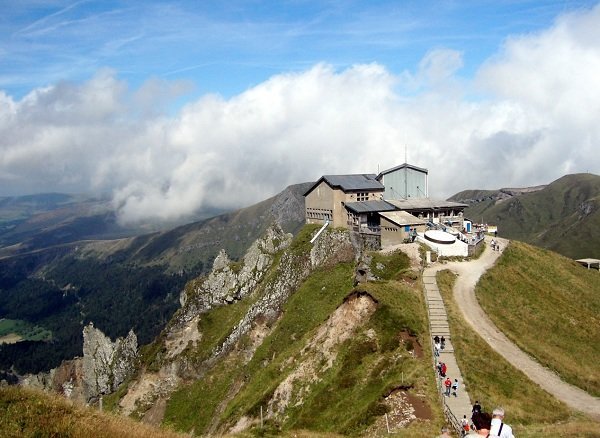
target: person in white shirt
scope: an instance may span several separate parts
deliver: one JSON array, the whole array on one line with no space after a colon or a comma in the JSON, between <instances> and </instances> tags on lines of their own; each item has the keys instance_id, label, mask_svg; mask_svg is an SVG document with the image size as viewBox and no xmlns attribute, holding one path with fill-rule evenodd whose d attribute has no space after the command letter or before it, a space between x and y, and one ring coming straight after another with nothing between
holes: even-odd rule
<instances>
[{"instance_id":1,"label":"person in white shirt","mask_svg":"<svg viewBox=\"0 0 600 438\"><path fill-rule=\"evenodd\" d=\"M499 436L501 438L514 438L511 426L508 425L503 422L505 413L503 408L498 407L493 410L492 415L490 434Z\"/></svg>"}]
</instances>

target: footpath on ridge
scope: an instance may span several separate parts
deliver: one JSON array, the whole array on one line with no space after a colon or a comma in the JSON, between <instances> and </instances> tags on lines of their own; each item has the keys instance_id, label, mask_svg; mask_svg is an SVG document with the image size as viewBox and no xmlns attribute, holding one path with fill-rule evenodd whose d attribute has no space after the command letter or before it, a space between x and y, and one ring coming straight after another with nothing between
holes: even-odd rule
<instances>
[{"instance_id":1,"label":"footpath on ridge","mask_svg":"<svg viewBox=\"0 0 600 438\"><path fill-rule=\"evenodd\" d=\"M458 378L459 386L456 396L452 392L449 397L442 395L444 401L445 409L450 410L450 417L456 429L460 429L460 421L465 414L470 420L472 406L470 398L464 384L462 376L456 360L449 329L447 315L443 301L436 282L436 270L432 268L426 268L423 273L423 280L425 291L429 317L429 321L432 339L436 336L445 337L445 348L441 350L438 358L438 362L442 362L446 364L447 370L445 375L453 381ZM442 394L446 391L443 382L446 379L437 375L438 381L438 386Z\"/></svg>"},{"instance_id":2,"label":"footpath on ridge","mask_svg":"<svg viewBox=\"0 0 600 438\"><path fill-rule=\"evenodd\" d=\"M561 380L558 375L544 367L510 341L492 322L477 301L475 294L475 285L483 273L494 264L503 251L493 251L490 246L488 236L485 250L478 259L466 262L435 263L424 270L423 276L429 312L431 335L445 335L447 348L441 352L439 360L446 363L448 368L447 375L453 379L458 378L460 384L458 397L446 398L447 404L453 415L460 421L465 413L470 419L471 401L463 383L462 376L456 362L454 349L452 345L445 308L435 280L436 273L443 270L451 270L458 275L453 290L454 299L461 304L462 316L481 337L497 352L516 368L522 371L533 381L545 390L572 408L587 414L600 421L600 398L592 396L586 392ZM508 246L508 240L499 239L501 248Z\"/></svg>"}]
</instances>

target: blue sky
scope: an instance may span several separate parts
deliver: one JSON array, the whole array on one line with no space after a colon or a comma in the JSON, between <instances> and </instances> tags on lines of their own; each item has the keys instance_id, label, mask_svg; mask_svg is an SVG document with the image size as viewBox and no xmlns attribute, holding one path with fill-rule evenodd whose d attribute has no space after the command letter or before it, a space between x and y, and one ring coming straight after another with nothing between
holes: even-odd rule
<instances>
[{"instance_id":1,"label":"blue sky","mask_svg":"<svg viewBox=\"0 0 600 438\"><path fill-rule=\"evenodd\" d=\"M371 62L381 63L394 73L415 69L421 58L430 50L441 47L462 51L464 65L459 74L470 78L484 59L492 55L508 35L534 32L550 25L558 14L574 9L589 8L595 2L574 0L546 1L300 1L105 1L52 1L10 0L5 2L0 20L0 88L16 98L21 98L31 90L64 80L75 81L87 80L100 68L109 67L135 88L150 77L188 80L194 91L188 98L211 92L232 96L281 72L304 70L319 62L325 62L339 68Z\"/></svg>"},{"instance_id":2,"label":"blue sky","mask_svg":"<svg viewBox=\"0 0 600 438\"><path fill-rule=\"evenodd\" d=\"M566 174L584 172L600 173L600 3L588 1L310 1L117 1L5 0L0 18L0 196L47 192L109 193L123 222L151 219L179 219L205 207L233 208L258 202L294 183L317 180L323 174L373 173L408 161L429 170L429 196L442 199L462 190L544 185Z\"/></svg>"}]
</instances>

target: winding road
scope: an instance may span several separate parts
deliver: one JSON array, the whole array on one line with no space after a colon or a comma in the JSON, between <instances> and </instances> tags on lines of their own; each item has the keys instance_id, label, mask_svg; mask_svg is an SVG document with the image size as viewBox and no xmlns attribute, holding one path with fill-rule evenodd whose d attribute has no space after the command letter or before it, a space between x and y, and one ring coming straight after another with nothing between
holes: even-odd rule
<instances>
[{"instance_id":1,"label":"winding road","mask_svg":"<svg viewBox=\"0 0 600 438\"><path fill-rule=\"evenodd\" d=\"M523 372L533 381L545 390L572 408L585 413L596 420L600 420L600 398L595 397L580 389L561 380L559 376L541 365L530 356L522 351L503 334L498 329L480 306L475 295L475 287L478 280L485 271L493 266L502 251L492 251L488 244L480 258L467 262L452 262L444 264L435 264L425 270L432 274L439 271L448 269L458 274L453 290L454 299L461 304L460 308L464 318L486 341L491 347L515 367ZM501 248L506 248L508 241L500 238ZM490 238L486 238L489 244Z\"/></svg>"}]
</instances>

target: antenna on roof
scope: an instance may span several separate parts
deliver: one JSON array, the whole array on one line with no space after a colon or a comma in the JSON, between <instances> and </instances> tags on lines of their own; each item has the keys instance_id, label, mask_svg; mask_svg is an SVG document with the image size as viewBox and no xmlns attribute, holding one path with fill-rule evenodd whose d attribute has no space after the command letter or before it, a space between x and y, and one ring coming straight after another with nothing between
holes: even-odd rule
<instances>
[{"instance_id":1,"label":"antenna on roof","mask_svg":"<svg viewBox=\"0 0 600 438\"><path fill-rule=\"evenodd\" d=\"M407 145L405 142L405 163L409 164L408 163L407 158Z\"/></svg>"}]
</instances>

